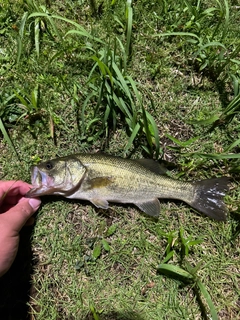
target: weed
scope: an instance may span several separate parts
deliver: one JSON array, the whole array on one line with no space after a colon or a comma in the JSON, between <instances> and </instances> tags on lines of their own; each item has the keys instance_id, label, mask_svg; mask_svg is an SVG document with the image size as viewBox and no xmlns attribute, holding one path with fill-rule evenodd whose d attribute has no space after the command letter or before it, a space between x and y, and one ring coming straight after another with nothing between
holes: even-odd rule
<instances>
[{"instance_id":1,"label":"weed","mask_svg":"<svg viewBox=\"0 0 240 320\"><path fill-rule=\"evenodd\" d=\"M130 75L127 75L124 67L127 59L127 53L123 52L123 58L117 54L117 43L121 44L120 39L115 43L114 50L107 48L99 52L99 57L94 54L91 58L95 63L89 75L88 84L91 90L84 102L81 114L83 139L84 139L88 129L91 133L87 135L96 139L105 132L106 138L109 134L111 129L115 131L119 122L123 116L126 129L130 136L127 144L125 150L128 151L135 139L136 139L144 133L147 139L149 148L144 147L151 156L155 146L156 150L156 157L158 157L160 149L158 129L154 120L150 113L146 111L143 105L143 100L141 95L137 88L137 85ZM95 105L93 118L85 125L85 117L87 108L90 103ZM102 123L98 130L99 123Z\"/></svg>"},{"instance_id":2,"label":"weed","mask_svg":"<svg viewBox=\"0 0 240 320\"><path fill-rule=\"evenodd\" d=\"M5 128L4 124L1 118L0 119L0 130L5 140L9 145L17 156L18 156L18 154L14 145L12 142L12 141L8 133Z\"/></svg>"},{"instance_id":3,"label":"weed","mask_svg":"<svg viewBox=\"0 0 240 320\"><path fill-rule=\"evenodd\" d=\"M117 227L117 225L112 225L108 228L107 229L105 223L103 223L99 226L98 231L98 237L90 238L86 239L85 243L83 245L82 243L82 248L79 254L80 259L76 262L75 268L78 272L79 271L83 268L86 274L86 275L90 275L89 270L89 266L93 264L96 264L96 262L104 252L109 253L111 248L107 238L111 237L116 231Z\"/></svg>"},{"instance_id":4,"label":"weed","mask_svg":"<svg viewBox=\"0 0 240 320\"><path fill-rule=\"evenodd\" d=\"M185 31L173 31L165 32L154 35L156 37L167 37L175 36L184 39L182 45L188 60L191 60L193 65L198 68L197 70L207 75L214 81L221 80L221 86L223 86L226 81L231 82L232 78L235 95L238 91L239 84L237 78L240 61L236 58L239 56L240 48L239 42L229 43L228 39L230 38L230 20L229 5L227 0L222 1L215 1L215 6L205 9L201 1L198 1L196 5L192 5L190 1L186 0L182 2L182 16L176 27L177 29L181 23L181 28ZM234 111L228 116L229 109L221 116L221 121L228 122L234 117ZM212 116L207 122L210 123L219 119L215 116ZM238 104L237 100L235 105L233 101L234 109L237 110L236 104ZM189 21L188 19L184 17L189 17ZM230 104L230 111L232 107Z\"/></svg>"},{"instance_id":5,"label":"weed","mask_svg":"<svg viewBox=\"0 0 240 320\"><path fill-rule=\"evenodd\" d=\"M188 258L190 248L197 245L202 243L204 240L200 239L193 240L191 236L187 238L184 237L184 231L181 227L179 233L179 238L176 238L176 232L172 232L168 235L166 235L168 244L166 250L166 257L157 269L159 273L166 275L179 280L186 284L191 286L200 301L200 308L202 308L203 316L207 319L207 310L203 306L203 302L200 296L200 293L204 298L209 308L211 315L212 319L217 320L218 316L210 295L209 293L197 274L203 262L198 263L193 269L190 265L186 260L187 256ZM166 263L176 254L178 255L178 250L174 249L176 246L176 244L180 244L180 262L181 267L174 265ZM172 247L170 252L170 246Z\"/></svg>"}]
</instances>

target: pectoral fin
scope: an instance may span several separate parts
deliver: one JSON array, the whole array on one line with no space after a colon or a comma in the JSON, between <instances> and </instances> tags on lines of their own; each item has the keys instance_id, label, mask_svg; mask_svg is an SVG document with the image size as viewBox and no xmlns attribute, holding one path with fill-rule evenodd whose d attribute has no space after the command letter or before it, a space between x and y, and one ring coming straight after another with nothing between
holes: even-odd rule
<instances>
[{"instance_id":1,"label":"pectoral fin","mask_svg":"<svg viewBox=\"0 0 240 320\"><path fill-rule=\"evenodd\" d=\"M134 204L139 207L142 211L149 215L154 217L158 217L160 212L160 204L158 199L155 199L150 201L139 203L140 202Z\"/></svg>"},{"instance_id":2,"label":"pectoral fin","mask_svg":"<svg viewBox=\"0 0 240 320\"><path fill-rule=\"evenodd\" d=\"M111 177L105 176L103 177L98 177L86 180L87 184L87 188L85 189L90 190L100 188L106 187L112 184L113 182L113 178Z\"/></svg>"},{"instance_id":3,"label":"pectoral fin","mask_svg":"<svg viewBox=\"0 0 240 320\"><path fill-rule=\"evenodd\" d=\"M107 200L95 198L96 199L90 199L90 200L97 208L108 209L108 206L109 204Z\"/></svg>"}]
</instances>

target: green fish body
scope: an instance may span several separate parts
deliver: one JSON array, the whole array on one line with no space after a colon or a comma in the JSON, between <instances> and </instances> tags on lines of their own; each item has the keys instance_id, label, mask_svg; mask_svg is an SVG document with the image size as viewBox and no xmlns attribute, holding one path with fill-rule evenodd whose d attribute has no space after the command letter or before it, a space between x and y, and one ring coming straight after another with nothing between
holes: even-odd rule
<instances>
[{"instance_id":1,"label":"green fish body","mask_svg":"<svg viewBox=\"0 0 240 320\"><path fill-rule=\"evenodd\" d=\"M185 182L176 180L167 176L161 166L156 161L147 159L135 160L128 159L98 153L94 154L77 154L51 160L42 163L32 168L32 183L33 187L26 196L31 197L46 195L61 195L67 198L87 200L91 201L96 207L106 209L108 208L109 202L124 203L133 203L147 214L155 217L159 216L160 208L159 198L169 198L182 200L197 210L217 220L226 220L227 208L223 200L224 195L228 189L228 183L229 179L226 177L209 179L196 182Z\"/></svg>"}]
</instances>

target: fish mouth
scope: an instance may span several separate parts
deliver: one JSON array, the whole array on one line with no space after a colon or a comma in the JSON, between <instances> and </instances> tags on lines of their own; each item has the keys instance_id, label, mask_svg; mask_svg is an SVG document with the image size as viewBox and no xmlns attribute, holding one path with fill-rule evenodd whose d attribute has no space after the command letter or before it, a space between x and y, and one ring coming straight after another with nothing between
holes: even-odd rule
<instances>
[{"instance_id":1,"label":"fish mouth","mask_svg":"<svg viewBox=\"0 0 240 320\"><path fill-rule=\"evenodd\" d=\"M25 196L28 197L32 197L45 195L50 194L53 192L54 186L54 178L41 171L35 166L36 167L32 167L31 180L31 181L33 188L29 190Z\"/></svg>"}]
</instances>

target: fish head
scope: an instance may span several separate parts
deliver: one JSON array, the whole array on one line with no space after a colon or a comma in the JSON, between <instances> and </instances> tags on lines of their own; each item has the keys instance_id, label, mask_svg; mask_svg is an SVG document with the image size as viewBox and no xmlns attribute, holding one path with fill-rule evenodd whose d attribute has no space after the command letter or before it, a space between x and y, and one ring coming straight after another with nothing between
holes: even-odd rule
<instances>
[{"instance_id":1,"label":"fish head","mask_svg":"<svg viewBox=\"0 0 240 320\"><path fill-rule=\"evenodd\" d=\"M26 196L31 197L46 195L61 195L65 196L72 193L80 184L86 172L86 169L79 159L72 157L65 157L63 158L59 158L40 163L39 165L32 167L31 172L31 181L33 188L29 190Z\"/></svg>"}]
</instances>

